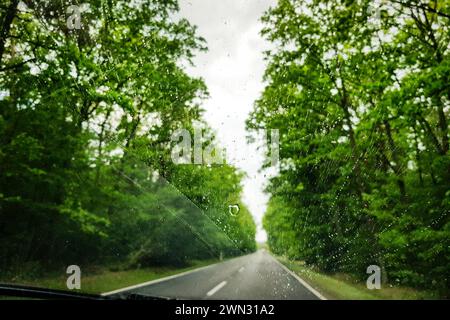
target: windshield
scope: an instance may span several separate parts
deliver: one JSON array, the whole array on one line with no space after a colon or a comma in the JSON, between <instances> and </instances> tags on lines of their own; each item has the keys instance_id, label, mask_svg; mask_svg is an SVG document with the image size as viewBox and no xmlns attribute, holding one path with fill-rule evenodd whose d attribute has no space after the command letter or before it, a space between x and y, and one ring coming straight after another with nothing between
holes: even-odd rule
<instances>
[{"instance_id":1,"label":"windshield","mask_svg":"<svg viewBox=\"0 0 450 320\"><path fill-rule=\"evenodd\" d=\"M191 299L417 299L449 298L450 196L449 124L450 110L450 5L436 1L387 1L195 0L31 1L7 0L0 8L0 283L112 296L123 295Z\"/></svg>"}]
</instances>

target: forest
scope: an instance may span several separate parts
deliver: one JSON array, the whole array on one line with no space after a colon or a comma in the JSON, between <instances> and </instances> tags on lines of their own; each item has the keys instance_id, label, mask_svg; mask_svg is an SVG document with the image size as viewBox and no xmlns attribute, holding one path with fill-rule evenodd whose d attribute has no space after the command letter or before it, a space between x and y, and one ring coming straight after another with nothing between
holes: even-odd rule
<instances>
[{"instance_id":1,"label":"forest","mask_svg":"<svg viewBox=\"0 0 450 320\"><path fill-rule=\"evenodd\" d=\"M358 0L303 1L280 0L262 18L265 27L261 34L273 45L266 53L265 87L247 123L248 128L278 128L280 132L280 166L278 175L271 180L267 188L270 199L264 222L270 248L277 254L300 260L326 273L350 273L361 279L367 279L366 268L374 264L381 268L384 285L401 285L438 291L441 297L449 297L450 249L450 168L449 145L450 85L450 1L398 0L374 1Z\"/></svg>"},{"instance_id":2,"label":"forest","mask_svg":"<svg viewBox=\"0 0 450 320\"><path fill-rule=\"evenodd\" d=\"M1 2L0 49L0 280L11 280L21 275L38 276L54 270L63 270L68 265L119 265L125 268L138 268L152 266L186 266L193 260L216 259L244 254L255 250L255 225L249 212L241 200L243 173L230 165L175 165L171 159L171 151L175 142L170 138L176 130L201 131L204 145L216 145L214 133L202 119L201 102L208 97L208 91L202 79L189 76L185 70L196 53L206 50L206 43L187 20L172 18L178 9L178 1L108 1L96 0L76 6L70 1L26 1L10 0ZM229 205L240 206L239 214L229 215Z\"/></svg>"},{"instance_id":3,"label":"forest","mask_svg":"<svg viewBox=\"0 0 450 320\"><path fill-rule=\"evenodd\" d=\"M0 282L18 278L22 275L38 277L70 265L139 268L162 266L185 267L195 260L222 259L256 251L256 226L242 198L245 173L232 165L219 162L199 164L196 158L180 163L173 162L174 133L184 130L194 136L201 131L202 145L212 151L218 144L214 131L203 118L202 103L210 96L205 81L186 72L197 54L207 51L207 44L187 18L174 18L179 9L178 0L119 0L63 1L5 0L0 5ZM302 262L325 274L349 274L365 282L369 265L380 266L384 286L404 286L437 292L441 298L450 298L450 169L449 138L450 97L450 0L278 0L261 18L264 27L260 34L270 45L265 54L264 88L246 122L247 130L279 130L279 166L267 186L268 204L263 223L268 235L268 246L273 254ZM271 154L268 150L262 170L271 166ZM229 207L239 208L238 214L230 214Z\"/></svg>"}]
</instances>

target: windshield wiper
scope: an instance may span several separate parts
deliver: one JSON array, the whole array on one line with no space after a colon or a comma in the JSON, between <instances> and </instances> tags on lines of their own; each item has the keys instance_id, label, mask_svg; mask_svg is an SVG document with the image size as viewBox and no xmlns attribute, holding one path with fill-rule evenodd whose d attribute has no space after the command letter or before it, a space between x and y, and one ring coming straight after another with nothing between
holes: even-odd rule
<instances>
[{"instance_id":1,"label":"windshield wiper","mask_svg":"<svg viewBox=\"0 0 450 320\"><path fill-rule=\"evenodd\" d=\"M115 294L107 296L102 296L114 300L174 300L174 298L163 297L157 296L152 296L131 292L133 293L125 293Z\"/></svg>"},{"instance_id":2,"label":"windshield wiper","mask_svg":"<svg viewBox=\"0 0 450 320\"><path fill-rule=\"evenodd\" d=\"M16 297L36 299L42 299L49 300L47 299L64 300L167 300L170 298L150 296L134 293L121 294L107 295L109 296L91 294L72 292L62 290L43 288L22 285L10 284L0 284L0 296Z\"/></svg>"},{"instance_id":3,"label":"windshield wiper","mask_svg":"<svg viewBox=\"0 0 450 320\"><path fill-rule=\"evenodd\" d=\"M0 296L17 297L27 298L44 299L58 299L81 300L110 300L111 298L103 296L91 294L72 292L61 290L42 288L21 285L9 284L0 284Z\"/></svg>"}]
</instances>

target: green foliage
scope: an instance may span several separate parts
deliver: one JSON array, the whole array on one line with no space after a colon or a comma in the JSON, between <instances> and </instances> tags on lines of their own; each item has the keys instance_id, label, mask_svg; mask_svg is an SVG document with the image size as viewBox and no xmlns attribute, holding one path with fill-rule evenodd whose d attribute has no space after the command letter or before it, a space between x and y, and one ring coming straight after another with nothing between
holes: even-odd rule
<instances>
[{"instance_id":1,"label":"green foliage","mask_svg":"<svg viewBox=\"0 0 450 320\"><path fill-rule=\"evenodd\" d=\"M123 263L131 266L182 265L190 260L241 254L255 249L255 226L248 211L240 202L242 176L231 166L205 167L191 165L175 166L170 157L172 132L180 128L193 129L194 121L201 121L202 111L198 104L207 94L203 81L188 75L182 66L197 52L205 49L204 40L196 35L194 26L184 19L176 21L172 17L178 8L177 1L143 1L131 5L129 1L115 0L111 1L91 1L81 14L83 28L70 30L66 24L66 7L63 2L43 1L9 1L0 7L2 25L0 53L0 269L13 276L26 268L53 270L67 264ZM240 203L242 209L237 218L229 215L228 204Z\"/></svg>"},{"instance_id":2,"label":"green foliage","mask_svg":"<svg viewBox=\"0 0 450 320\"><path fill-rule=\"evenodd\" d=\"M385 281L438 290L443 297L449 296L450 245L448 197L450 186L450 163L448 126L450 98L450 36L449 2L444 2L436 9L437 2L422 2L424 6L416 6L417 2L384 1L379 15L373 15L372 1L299 1L281 0L261 18L265 25L262 35L277 46L267 52L266 86L248 122L248 128L280 128L281 162L278 176L272 179L268 188L271 198L264 222L271 248L276 253L303 260L325 271L352 273L363 280L368 265L377 264L382 268Z\"/></svg>"}]
</instances>

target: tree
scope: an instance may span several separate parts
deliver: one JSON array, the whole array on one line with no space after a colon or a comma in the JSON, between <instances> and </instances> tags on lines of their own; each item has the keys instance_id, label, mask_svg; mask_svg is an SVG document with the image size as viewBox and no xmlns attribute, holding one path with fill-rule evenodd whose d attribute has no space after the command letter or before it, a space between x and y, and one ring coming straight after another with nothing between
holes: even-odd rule
<instances>
[{"instance_id":1,"label":"tree","mask_svg":"<svg viewBox=\"0 0 450 320\"><path fill-rule=\"evenodd\" d=\"M436 2L421 2L383 1L374 16L373 1L291 1L285 0L265 13L262 19L265 25L262 35L278 46L267 52L268 65L264 79L267 85L247 123L249 128L280 128L281 161L280 172L270 183L268 190L272 197L265 219L265 224L273 250L307 262L329 272L344 271L363 277L368 264L379 264L386 281L436 289L444 296L448 295L448 274L444 271L448 266L448 238L449 212L445 205L449 186L448 123L448 68L449 22L444 13L448 11L446 3L437 7Z\"/></svg>"},{"instance_id":2,"label":"tree","mask_svg":"<svg viewBox=\"0 0 450 320\"><path fill-rule=\"evenodd\" d=\"M1 235L0 268L16 279L19 273L30 274L30 268L39 273L53 270L68 263L105 264L135 266L186 264L189 260L219 257L221 252L232 256L254 250L255 228L248 211L244 209L238 218L228 217L227 206L229 201L240 202L240 183L243 176L232 166L206 168L193 166L175 166L170 157L172 132L180 128L191 130L202 114L200 103L208 94L204 82L187 74L181 63L190 60L196 52L206 50L204 40L196 35L195 28L185 19L175 20L171 17L178 9L177 1L93 1L77 8L81 16L80 28L69 28L67 20L73 12L67 10L72 3L47 1L13 1L1 6L0 77L0 229Z\"/></svg>"}]
</instances>

